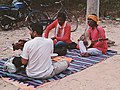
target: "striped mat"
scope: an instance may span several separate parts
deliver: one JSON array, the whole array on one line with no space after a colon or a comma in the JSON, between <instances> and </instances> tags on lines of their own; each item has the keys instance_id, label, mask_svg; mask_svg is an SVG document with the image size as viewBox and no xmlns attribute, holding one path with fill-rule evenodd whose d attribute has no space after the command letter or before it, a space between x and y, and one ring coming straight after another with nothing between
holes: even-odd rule
<instances>
[{"instance_id":1,"label":"striped mat","mask_svg":"<svg viewBox=\"0 0 120 90\"><path fill-rule=\"evenodd\" d=\"M108 58L112 56L117 54L117 52L115 51L109 50L108 49L107 54L98 56L82 57L81 58L79 50L75 49L67 51L67 53L66 57L74 58L73 59L73 60L70 64L70 65L67 70L66 70L59 74L54 76L54 77L44 80L40 79L35 79L25 76L27 75L23 72L20 72L16 74L11 74L3 71L3 66L4 62L8 59L4 59L0 60L0 76L4 78L2 79L5 79L5 81L7 76L7 82L8 81L13 82L17 82L17 84L20 83L18 84L23 84L28 87L31 86L34 88L39 87L37 86L43 85L47 82L49 82L61 79L71 74L78 72L80 72L80 71L85 69L95 64L107 59Z\"/></svg>"}]
</instances>

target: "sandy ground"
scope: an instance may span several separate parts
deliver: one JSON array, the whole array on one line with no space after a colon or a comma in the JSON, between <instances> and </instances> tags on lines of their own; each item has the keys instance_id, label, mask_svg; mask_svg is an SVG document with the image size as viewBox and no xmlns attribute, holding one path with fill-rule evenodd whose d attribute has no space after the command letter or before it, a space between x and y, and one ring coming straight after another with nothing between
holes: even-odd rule
<instances>
[{"instance_id":1,"label":"sandy ground","mask_svg":"<svg viewBox=\"0 0 120 90\"><path fill-rule=\"evenodd\" d=\"M107 59L107 60L93 66L82 71L68 76L60 80L55 81L51 83L49 83L45 86L38 88L38 90L120 90L120 67L119 69L120 63L120 39L120 22L114 22L108 21L106 22L107 21L100 23L104 28L106 32L107 37L110 39L115 41L116 46L113 46L108 49L110 49L118 51L118 55L116 55L112 57ZM29 30L25 28L21 28L20 30L0 31L0 59L9 57L20 53L20 51L12 51L12 45L10 45L20 39L28 38L30 37L28 33ZM15 86L5 82L4 81L0 79L0 90L19 90L19 88ZM83 32L85 28L85 24L81 24L78 29L77 31L72 33L72 39L76 42L78 38Z\"/></svg>"}]
</instances>

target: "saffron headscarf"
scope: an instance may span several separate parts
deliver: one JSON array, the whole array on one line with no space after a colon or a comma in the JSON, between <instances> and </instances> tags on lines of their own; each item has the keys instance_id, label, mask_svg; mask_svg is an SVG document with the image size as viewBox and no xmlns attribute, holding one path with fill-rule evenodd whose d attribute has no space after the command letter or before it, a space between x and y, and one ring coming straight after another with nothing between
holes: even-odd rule
<instances>
[{"instance_id":1,"label":"saffron headscarf","mask_svg":"<svg viewBox=\"0 0 120 90\"><path fill-rule=\"evenodd\" d=\"M98 23L98 17L94 15L88 15L88 19L91 19Z\"/></svg>"}]
</instances>

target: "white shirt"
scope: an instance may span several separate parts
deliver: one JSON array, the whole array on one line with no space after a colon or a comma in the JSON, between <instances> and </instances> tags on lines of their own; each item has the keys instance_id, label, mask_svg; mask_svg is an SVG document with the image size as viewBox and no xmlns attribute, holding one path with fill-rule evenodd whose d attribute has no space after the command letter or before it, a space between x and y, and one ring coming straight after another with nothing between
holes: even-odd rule
<instances>
[{"instance_id":1,"label":"white shirt","mask_svg":"<svg viewBox=\"0 0 120 90\"><path fill-rule=\"evenodd\" d=\"M50 39L49 39L42 37L35 37L35 38L25 43L22 54L21 55L22 58L30 60L28 62L28 64L26 68L26 72L29 77L37 78L41 78L43 77L51 74L53 70L52 62L51 58L50 54L51 55L52 52L53 54L53 41Z\"/></svg>"}]
</instances>

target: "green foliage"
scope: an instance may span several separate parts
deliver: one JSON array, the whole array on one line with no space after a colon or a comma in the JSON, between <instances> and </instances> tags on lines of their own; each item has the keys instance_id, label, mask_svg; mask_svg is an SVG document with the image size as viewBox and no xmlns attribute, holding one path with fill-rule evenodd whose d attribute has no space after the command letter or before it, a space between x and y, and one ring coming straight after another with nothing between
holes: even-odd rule
<instances>
[{"instance_id":1,"label":"green foliage","mask_svg":"<svg viewBox=\"0 0 120 90\"><path fill-rule=\"evenodd\" d=\"M113 17L120 17L120 1L118 0L100 0L100 15L104 17L108 16ZM66 7L70 9L75 12L75 11L78 12L78 11L81 13L74 13L79 15L80 14L85 14L86 10L86 4L87 0L63 0L63 2L65 6ZM54 3L56 1L61 1L59 0L31 0L32 2L32 6L36 8L40 8L40 4L43 3L49 4L51 7L48 9L55 9L60 6L58 5L55 6ZM9 0L0 0L0 4L3 3L1 1L5 1L9 3L11 1Z\"/></svg>"},{"instance_id":2,"label":"green foliage","mask_svg":"<svg viewBox=\"0 0 120 90\"><path fill-rule=\"evenodd\" d=\"M120 1L118 0L100 0L100 12L102 16L106 17L107 16L116 17L120 17Z\"/></svg>"},{"instance_id":3,"label":"green foliage","mask_svg":"<svg viewBox=\"0 0 120 90\"><path fill-rule=\"evenodd\" d=\"M0 4L8 4L9 5L11 1L12 0L0 0Z\"/></svg>"}]
</instances>

